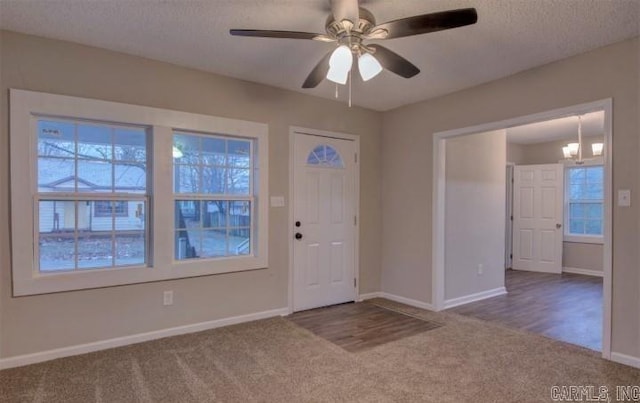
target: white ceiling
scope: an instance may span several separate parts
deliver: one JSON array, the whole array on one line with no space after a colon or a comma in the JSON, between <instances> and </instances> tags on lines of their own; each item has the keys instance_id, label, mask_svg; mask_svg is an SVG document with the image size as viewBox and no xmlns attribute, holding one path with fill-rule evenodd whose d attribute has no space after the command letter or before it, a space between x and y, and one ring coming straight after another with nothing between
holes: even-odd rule
<instances>
[{"instance_id":1,"label":"white ceiling","mask_svg":"<svg viewBox=\"0 0 640 403\"><path fill-rule=\"evenodd\" d=\"M313 41L231 37L228 32L230 28L270 29L321 32L330 9L326 0L0 0L0 28L91 45L328 98L334 97L335 86L325 81L313 90L300 89L303 81L317 62L334 45ZM466 7L476 7L480 19L475 25L413 37L384 41L386 46L409 59L423 71L408 81L386 71L366 84L354 79L353 98L354 104L378 110L385 110L456 91L635 36L640 35L640 0L409 0L399 1L365 0L360 3L374 13L378 23L419 14Z\"/></svg>"},{"instance_id":2,"label":"white ceiling","mask_svg":"<svg viewBox=\"0 0 640 403\"><path fill-rule=\"evenodd\" d=\"M507 142L519 144L531 144L547 142L558 140L565 140L572 139L577 142L578 136L578 123L579 121L577 115L545 121L510 128L506 130ZM582 125L582 133L584 137L604 136L604 111L599 111L581 115Z\"/></svg>"}]
</instances>

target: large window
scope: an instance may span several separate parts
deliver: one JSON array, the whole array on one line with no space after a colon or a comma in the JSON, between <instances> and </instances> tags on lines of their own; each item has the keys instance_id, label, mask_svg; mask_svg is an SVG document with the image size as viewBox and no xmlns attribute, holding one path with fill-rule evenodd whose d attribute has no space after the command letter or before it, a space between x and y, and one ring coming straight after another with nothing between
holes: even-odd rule
<instances>
[{"instance_id":1,"label":"large window","mask_svg":"<svg viewBox=\"0 0 640 403\"><path fill-rule=\"evenodd\" d=\"M604 228L604 171L603 166L583 166L567 167L565 184L566 188L565 197L565 240L581 242L601 242Z\"/></svg>"},{"instance_id":2,"label":"large window","mask_svg":"<svg viewBox=\"0 0 640 403\"><path fill-rule=\"evenodd\" d=\"M254 189L252 141L243 139L175 132L173 147L178 150L174 160L175 230L175 259L180 260L198 258L210 258L240 255L247 255L251 253L252 207L255 203Z\"/></svg>"},{"instance_id":3,"label":"large window","mask_svg":"<svg viewBox=\"0 0 640 403\"><path fill-rule=\"evenodd\" d=\"M38 247L36 251L39 272L47 272L109 268L134 265L145 265L147 258L145 214L129 218L127 213L129 204L139 205L142 212L147 204L147 136L145 128L110 124L37 117L37 159Z\"/></svg>"},{"instance_id":4,"label":"large window","mask_svg":"<svg viewBox=\"0 0 640 403\"><path fill-rule=\"evenodd\" d=\"M144 282L262 268L267 267L267 221L268 157L267 126L263 124L131 105L18 90L10 90L10 104L13 295L25 295Z\"/></svg>"}]
</instances>

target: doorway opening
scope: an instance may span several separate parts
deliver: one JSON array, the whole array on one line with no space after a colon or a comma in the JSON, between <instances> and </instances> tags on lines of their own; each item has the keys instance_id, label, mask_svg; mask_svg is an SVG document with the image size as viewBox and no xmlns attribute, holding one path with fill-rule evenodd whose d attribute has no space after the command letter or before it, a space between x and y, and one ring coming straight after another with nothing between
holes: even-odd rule
<instances>
[{"instance_id":1,"label":"doorway opening","mask_svg":"<svg viewBox=\"0 0 640 403\"><path fill-rule=\"evenodd\" d=\"M459 313L464 313L488 319L495 316L499 322L600 351L605 359L610 357L611 311L611 229L612 103L608 99L492 123L434 134L433 265L433 305L438 309L454 308ZM458 138L479 136L491 132L505 137L501 174L504 179L502 216L505 224L501 231L503 248L500 254L503 280L469 295L450 295L452 276L446 253L456 247L449 235L447 222L456 212L446 211L456 206L447 199L456 183L450 181L450 147ZM577 115L583 118L582 161L577 163L564 158L562 148L570 142L577 142ZM499 269L480 264L469 266L461 279L467 283L482 284ZM591 156L591 143L604 143L602 156ZM506 287L507 295L494 297L503 293L501 287ZM464 254L473 248L464 247Z\"/></svg>"}]
</instances>

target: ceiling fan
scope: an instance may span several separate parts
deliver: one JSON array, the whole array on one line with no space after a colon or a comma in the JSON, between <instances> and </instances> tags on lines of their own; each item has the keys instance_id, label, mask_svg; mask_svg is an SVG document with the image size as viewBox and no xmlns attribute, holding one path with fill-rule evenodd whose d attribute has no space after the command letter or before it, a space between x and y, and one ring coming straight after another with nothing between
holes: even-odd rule
<instances>
[{"instance_id":1,"label":"ceiling fan","mask_svg":"<svg viewBox=\"0 0 640 403\"><path fill-rule=\"evenodd\" d=\"M357 58L359 71L363 81L367 81L381 72L384 68L404 78L411 78L421 71L406 59L385 47L375 44L364 44L366 40L392 39L428 33L470 25L477 22L477 11L473 8L459 9L420 15L377 24L372 12L358 6L358 0L330 0L332 11L325 24L326 34L290 31L243 29L231 29L230 34L236 36L273 38L303 39L335 43L337 47L325 55L310 73L303 84L302 88L314 88L325 78L339 84L346 84L351 70L354 58Z\"/></svg>"}]
</instances>

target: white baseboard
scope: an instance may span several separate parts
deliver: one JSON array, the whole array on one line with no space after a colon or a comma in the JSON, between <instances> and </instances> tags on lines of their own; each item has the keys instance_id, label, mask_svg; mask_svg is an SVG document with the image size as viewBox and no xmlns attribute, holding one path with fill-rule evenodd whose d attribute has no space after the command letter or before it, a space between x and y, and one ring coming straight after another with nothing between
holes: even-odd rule
<instances>
[{"instance_id":1,"label":"white baseboard","mask_svg":"<svg viewBox=\"0 0 640 403\"><path fill-rule=\"evenodd\" d=\"M444 309L446 309L473 302L497 296L506 294L507 292L505 286L481 292L447 300L444 301Z\"/></svg>"},{"instance_id":2,"label":"white baseboard","mask_svg":"<svg viewBox=\"0 0 640 403\"><path fill-rule=\"evenodd\" d=\"M599 271L590 269L586 269L569 267L563 267L561 272L585 275L600 277L603 277L604 273L603 271Z\"/></svg>"},{"instance_id":3,"label":"white baseboard","mask_svg":"<svg viewBox=\"0 0 640 403\"><path fill-rule=\"evenodd\" d=\"M46 361L59 358L71 356L134 344L167 337L191 333L247 322L278 316L283 316L289 313L288 308L282 308L249 314L225 318L148 332L104 340L29 354L0 359L0 369L12 368Z\"/></svg>"},{"instance_id":4,"label":"white baseboard","mask_svg":"<svg viewBox=\"0 0 640 403\"><path fill-rule=\"evenodd\" d=\"M384 298L393 301L401 303L418 308L434 311L433 305L429 303L392 294L384 292L374 292L372 293L362 294L358 297L360 301L368 299L377 298Z\"/></svg>"},{"instance_id":5,"label":"white baseboard","mask_svg":"<svg viewBox=\"0 0 640 403\"><path fill-rule=\"evenodd\" d=\"M358 298L358 302L359 302L370 299L377 298L381 298L383 293L381 292L370 292L372 293L359 294Z\"/></svg>"},{"instance_id":6,"label":"white baseboard","mask_svg":"<svg viewBox=\"0 0 640 403\"><path fill-rule=\"evenodd\" d=\"M611 361L612 361L633 367L638 368L640 368L640 358L619 353L613 352L611 354Z\"/></svg>"}]
</instances>

